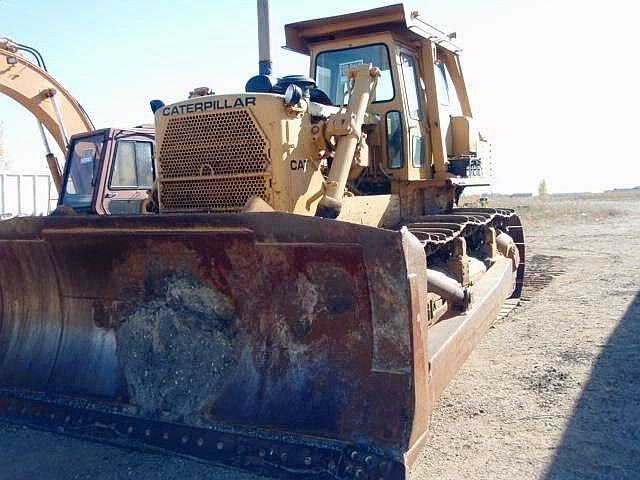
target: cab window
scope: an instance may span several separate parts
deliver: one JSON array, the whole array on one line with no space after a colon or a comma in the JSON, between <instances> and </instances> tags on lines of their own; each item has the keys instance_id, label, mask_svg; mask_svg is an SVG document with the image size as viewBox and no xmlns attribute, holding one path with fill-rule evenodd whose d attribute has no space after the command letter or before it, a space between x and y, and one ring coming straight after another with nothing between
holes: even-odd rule
<instances>
[{"instance_id":1,"label":"cab window","mask_svg":"<svg viewBox=\"0 0 640 480\"><path fill-rule=\"evenodd\" d=\"M98 133L87 137L74 139L70 148L69 165L67 169L64 189L61 204L74 208L87 208L91 206L92 199L99 173L98 170L101 160L103 151L103 146L105 138L104 133Z\"/></svg>"},{"instance_id":2,"label":"cab window","mask_svg":"<svg viewBox=\"0 0 640 480\"><path fill-rule=\"evenodd\" d=\"M461 107L450 75L444 63L438 61L435 66L436 85L439 103L444 106L449 107L448 113L451 115L461 115Z\"/></svg>"},{"instance_id":3,"label":"cab window","mask_svg":"<svg viewBox=\"0 0 640 480\"><path fill-rule=\"evenodd\" d=\"M412 137L412 163L414 167L420 167L424 166L425 162L425 151L424 140L422 136L417 135Z\"/></svg>"},{"instance_id":4,"label":"cab window","mask_svg":"<svg viewBox=\"0 0 640 480\"><path fill-rule=\"evenodd\" d=\"M152 143L145 141L121 140L117 142L116 153L110 184L110 188L115 189L136 188L151 188L154 177Z\"/></svg>"},{"instance_id":5,"label":"cab window","mask_svg":"<svg viewBox=\"0 0 640 480\"><path fill-rule=\"evenodd\" d=\"M400 111L389 111L386 116L387 153L388 163L388 167L394 169L401 168L404 163L403 132L402 123L402 117Z\"/></svg>"},{"instance_id":6,"label":"cab window","mask_svg":"<svg viewBox=\"0 0 640 480\"><path fill-rule=\"evenodd\" d=\"M348 73L350 69L363 64L370 64L380 69L381 75L378 80L373 103L389 101L394 98L394 91L388 50L386 46L382 44L321 52L316 58L316 67L315 74L317 86L326 93L336 106L348 103L348 94L349 80Z\"/></svg>"},{"instance_id":7,"label":"cab window","mask_svg":"<svg viewBox=\"0 0 640 480\"><path fill-rule=\"evenodd\" d=\"M420 120L422 115L421 108L420 93L417 68L413 57L402 52L400 56L402 76L407 98L408 110L409 117L416 120Z\"/></svg>"},{"instance_id":8,"label":"cab window","mask_svg":"<svg viewBox=\"0 0 640 480\"><path fill-rule=\"evenodd\" d=\"M444 64L438 61L435 65L435 70L436 88L438 99L439 104L447 107L450 103L449 94L449 86L447 80L446 69Z\"/></svg>"}]
</instances>

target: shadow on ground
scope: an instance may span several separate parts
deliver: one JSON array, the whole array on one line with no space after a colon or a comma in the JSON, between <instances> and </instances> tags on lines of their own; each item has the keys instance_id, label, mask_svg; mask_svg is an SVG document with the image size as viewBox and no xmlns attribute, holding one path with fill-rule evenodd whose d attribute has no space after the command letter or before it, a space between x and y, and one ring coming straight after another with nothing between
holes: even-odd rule
<instances>
[{"instance_id":1,"label":"shadow on ground","mask_svg":"<svg viewBox=\"0 0 640 480\"><path fill-rule=\"evenodd\" d=\"M575 479L640 479L640 295L639 291L593 367L591 376L576 406L564 436L546 476L546 480Z\"/></svg>"}]
</instances>

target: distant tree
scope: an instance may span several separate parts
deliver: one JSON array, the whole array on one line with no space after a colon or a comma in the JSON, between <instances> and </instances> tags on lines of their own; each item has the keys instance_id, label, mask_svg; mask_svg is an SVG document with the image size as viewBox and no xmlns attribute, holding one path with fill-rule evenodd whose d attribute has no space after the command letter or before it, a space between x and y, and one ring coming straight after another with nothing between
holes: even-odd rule
<instances>
[{"instance_id":1,"label":"distant tree","mask_svg":"<svg viewBox=\"0 0 640 480\"><path fill-rule=\"evenodd\" d=\"M548 193L546 181L545 179L542 179L539 184L538 189L538 195L542 197L548 195Z\"/></svg>"}]
</instances>

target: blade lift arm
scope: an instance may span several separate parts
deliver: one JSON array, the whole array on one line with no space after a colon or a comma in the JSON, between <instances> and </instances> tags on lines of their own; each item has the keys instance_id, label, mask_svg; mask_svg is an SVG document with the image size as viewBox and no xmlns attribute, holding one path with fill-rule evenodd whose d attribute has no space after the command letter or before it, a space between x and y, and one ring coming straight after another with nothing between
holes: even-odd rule
<instances>
[{"instance_id":1,"label":"blade lift arm","mask_svg":"<svg viewBox=\"0 0 640 480\"><path fill-rule=\"evenodd\" d=\"M327 122L327 133L337 138L337 146L328 176L323 185L322 197L319 202L316 213L316 217L329 218L336 218L340 214L346 183L359 145L364 139L362 128L366 111L374 94L380 70L370 64L357 66L349 71L350 82L348 103L347 107L329 118Z\"/></svg>"}]
</instances>

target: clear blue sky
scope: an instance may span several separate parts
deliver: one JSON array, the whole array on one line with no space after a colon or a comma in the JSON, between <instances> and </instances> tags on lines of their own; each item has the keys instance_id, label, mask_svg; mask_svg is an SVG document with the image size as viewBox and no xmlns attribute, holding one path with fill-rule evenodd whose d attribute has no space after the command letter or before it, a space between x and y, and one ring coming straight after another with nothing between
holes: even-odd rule
<instances>
[{"instance_id":1,"label":"clear blue sky","mask_svg":"<svg viewBox=\"0 0 640 480\"><path fill-rule=\"evenodd\" d=\"M640 156L633 140L638 137L636 114L640 109L636 30L637 8L632 1L524 0L436 0L412 3L437 24L458 32L458 41L464 49L463 64L471 92L472 106L484 132L496 146L496 192L534 191L544 177L551 191L591 191L640 185ZM206 85L220 93L241 91L246 80L257 71L257 33L255 0L239 0L227 2L185 1L89 2L85 1L31 2L24 0L0 0L0 34L40 50L51 73L81 102L97 127L152 123L148 100L157 97L169 102L182 100L193 87ZM278 74L307 73L306 57L279 49L284 43L284 23L356 11L392 3L372 0L325 0L318 2L272 0L271 11L275 69ZM35 120L10 100L0 96L0 112L6 152L14 167L45 168Z\"/></svg>"}]
</instances>

